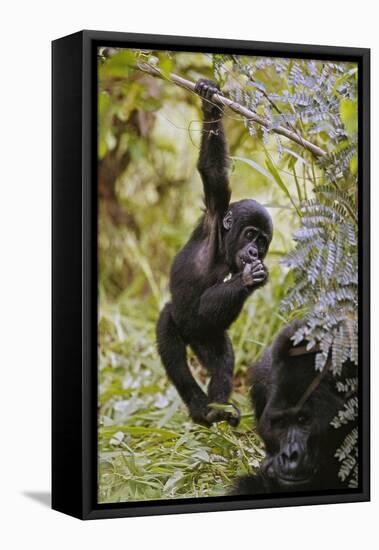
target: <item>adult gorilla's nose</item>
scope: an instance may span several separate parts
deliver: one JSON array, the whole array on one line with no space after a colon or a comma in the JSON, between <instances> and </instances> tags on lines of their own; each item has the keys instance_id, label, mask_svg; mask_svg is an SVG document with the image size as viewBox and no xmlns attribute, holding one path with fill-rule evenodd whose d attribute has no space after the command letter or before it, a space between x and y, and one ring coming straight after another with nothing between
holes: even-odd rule
<instances>
[{"instance_id":1,"label":"adult gorilla's nose","mask_svg":"<svg viewBox=\"0 0 379 550\"><path fill-rule=\"evenodd\" d=\"M283 473L292 473L296 471L299 466L301 462L302 454L300 446L298 442L294 441L295 442L290 442L284 445L278 458L279 463Z\"/></svg>"}]
</instances>

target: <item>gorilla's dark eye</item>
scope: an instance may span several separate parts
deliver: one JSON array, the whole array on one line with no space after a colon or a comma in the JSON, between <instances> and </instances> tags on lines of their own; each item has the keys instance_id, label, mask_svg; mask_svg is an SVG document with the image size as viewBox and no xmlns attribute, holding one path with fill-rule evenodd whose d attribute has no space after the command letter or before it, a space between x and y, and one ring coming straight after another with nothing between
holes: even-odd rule
<instances>
[{"instance_id":1,"label":"gorilla's dark eye","mask_svg":"<svg viewBox=\"0 0 379 550\"><path fill-rule=\"evenodd\" d=\"M275 428L278 429L284 428L286 424L285 418L282 416L275 416L271 418L271 425L275 430Z\"/></svg>"},{"instance_id":2,"label":"gorilla's dark eye","mask_svg":"<svg viewBox=\"0 0 379 550\"><path fill-rule=\"evenodd\" d=\"M300 424L305 424L307 423L309 419L308 415L304 413L300 413L297 417L297 422Z\"/></svg>"},{"instance_id":3,"label":"gorilla's dark eye","mask_svg":"<svg viewBox=\"0 0 379 550\"><path fill-rule=\"evenodd\" d=\"M254 229L249 229L245 232L245 236L248 240L252 240L256 239L259 233L258 230Z\"/></svg>"}]
</instances>

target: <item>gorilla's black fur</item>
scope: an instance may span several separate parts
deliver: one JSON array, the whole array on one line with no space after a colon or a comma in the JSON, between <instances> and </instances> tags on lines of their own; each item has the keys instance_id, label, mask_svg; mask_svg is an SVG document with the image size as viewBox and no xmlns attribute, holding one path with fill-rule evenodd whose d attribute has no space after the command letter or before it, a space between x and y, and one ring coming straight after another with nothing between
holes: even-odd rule
<instances>
[{"instance_id":1,"label":"gorilla's black fur","mask_svg":"<svg viewBox=\"0 0 379 550\"><path fill-rule=\"evenodd\" d=\"M234 362L233 348L226 331L238 316L247 297L267 280L267 270L262 263L272 238L272 220L266 209L254 200L248 199L229 204L230 192L228 177L228 156L222 121L222 109L211 103L210 98L219 90L213 82L202 79L196 84L196 91L203 99L203 129L198 168L203 181L205 212L187 243L174 259L170 279L171 301L162 310L157 326L157 337L159 353L168 375L188 407L191 416L196 422L207 425L224 419L236 426L240 417L227 411L208 407L211 402L226 403L231 393ZM187 364L186 349L188 344L211 376L208 395L203 392L193 377Z\"/></svg>"},{"instance_id":2,"label":"gorilla's black fur","mask_svg":"<svg viewBox=\"0 0 379 550\"><path fill-rule=\"evenodd\" d=\"M276 338L271 348L267 349L259 362L253 365L251 373L252 388L251 395L257 418L257 430L265 445L266 455L257 474L253 476L245 476L238 479L232 493L238 495L248 494L335 489L346 487L338 477L339 464L334 455L337 448L353 425L335 429L330 423L339 410L343 408L344 396L336 390L336 379L331 373L329 369L321 375L315 371L315 351L306 352L305 341L294 348L291 338L301 323L297 322L283 329ZM353 365L346 363L344 369L354 369ZM303 398L309 394L302 405Z\"/></svg>"}]
</instances>

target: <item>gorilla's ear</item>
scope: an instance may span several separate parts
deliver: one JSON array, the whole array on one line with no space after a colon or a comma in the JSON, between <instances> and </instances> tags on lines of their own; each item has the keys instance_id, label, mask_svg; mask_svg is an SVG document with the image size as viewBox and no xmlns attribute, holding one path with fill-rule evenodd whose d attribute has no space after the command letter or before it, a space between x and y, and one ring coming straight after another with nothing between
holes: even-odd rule
<instances>
[{"instance_id":1,"label":"gorilla's ear","mask_svg":"<svg viewBox=\"0 0 379 550\"><path fill-rule=\"evenodd\" d=\"M230 230L232 226L233 222L232 212L233 211L229 210L223 219L223 226L226 230Z\"/></svg>"}]
</instances>

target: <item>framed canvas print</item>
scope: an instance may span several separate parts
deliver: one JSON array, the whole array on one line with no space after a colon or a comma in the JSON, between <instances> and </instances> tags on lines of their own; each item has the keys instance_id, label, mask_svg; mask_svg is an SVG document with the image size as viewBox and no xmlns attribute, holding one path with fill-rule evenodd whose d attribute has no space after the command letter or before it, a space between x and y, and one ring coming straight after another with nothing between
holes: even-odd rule
<instances>
[{"instance_id":1,"label":"framed canvas print","mask_svg":"<svg viewBox=\"0 0 379 550\"><path fill-rule=\"evenodd\" d=\"M85 31L53 41L53 508L83 519L361 501L369 500L369 50L363 49Z\"/></svg>"}]
</instances>

